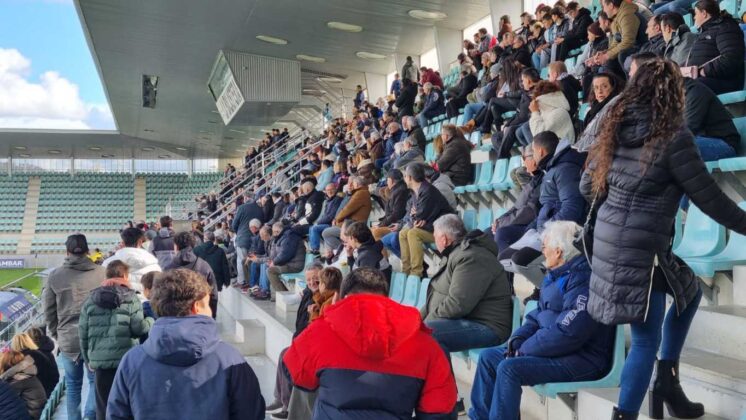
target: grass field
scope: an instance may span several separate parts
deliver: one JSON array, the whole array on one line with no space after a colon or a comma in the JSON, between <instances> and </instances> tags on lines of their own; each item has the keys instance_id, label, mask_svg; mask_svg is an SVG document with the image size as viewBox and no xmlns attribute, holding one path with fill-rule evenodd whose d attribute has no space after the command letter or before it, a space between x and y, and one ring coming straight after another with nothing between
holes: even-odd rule
<instances>
[{"instance_id":1,"label":"grass field","mask_svg":"<svg viewBox=\"0 0 746 420\"><path fill-rule=\"evenodd\" d=\"M14 280L39 270L35 269L0 269L0 287L4 286ZM41 278L37 276L31 276L13 286L24 288L32 292L35 296L40 296L42 283Z\"/></svg>"}]
</instances>

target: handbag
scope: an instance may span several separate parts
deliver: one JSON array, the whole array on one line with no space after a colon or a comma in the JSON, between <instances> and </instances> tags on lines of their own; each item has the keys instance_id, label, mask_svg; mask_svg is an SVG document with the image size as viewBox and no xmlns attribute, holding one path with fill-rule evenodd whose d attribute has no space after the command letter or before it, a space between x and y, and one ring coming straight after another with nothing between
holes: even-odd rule
<instances>
[{"instance_id":1,"label":"handbag","mask_svg":"<svg viewBox=\"0 0 746 420\"><path fill-rule=\"evenodd\" d=\"M592 201L586 220L578 237L574 241L574 246L584 254L589 264L592 264L593 242L595 225L598 209L600 205L598 202L599 194L597 191Z\"/></svg>"}]
</instances>

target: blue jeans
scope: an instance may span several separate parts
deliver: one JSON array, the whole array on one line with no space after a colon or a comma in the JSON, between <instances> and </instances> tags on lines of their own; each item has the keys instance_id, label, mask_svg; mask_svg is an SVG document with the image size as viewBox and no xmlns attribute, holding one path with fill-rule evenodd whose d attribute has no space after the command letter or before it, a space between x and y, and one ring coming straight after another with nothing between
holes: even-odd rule
<instances>
[{"instance_id":1,"label":"blue jeans","mask_svg":"<svg viewBox=\"0 0 746 420\"><path fill-rule=\"evenodd\" d=\"M689 13L689 9L691 9L691 5L693 2L689 0L673 0L662 5L655 7L651 7L654 15L659 16L663 14L673 12L678 13L684 16Z\"/></svg>"},{"instance_id":2,"label":"blue jeans","mask_svg":"<svg viewBox=\"0 0 746 420\"><path fill-rule=\"evenodd\" d=\"M326 224L318 224L311 227L309 231L309 241L310 249L317 252L320 248L320 244L322 237L323 230L331 226L332 225Z\"/></svg>"},{"instance_id":3,"label":"blue jeans","mask_svg":"<svg viewBox=\"0 0 746 420\"><path fill-rule=\"evenodd\" d=\"M387 162L389 158L387 157L383 157L385 158L379 158L375 160L375 167L380 170L383 169L383 165Z\"/></svg>"},{"instance_id":4,"label":"blue jeans","mask_svg":"<svg viewBox=\"0 0 746 420\"><path fill-rule=\"evenodd\" d=\"M678 360L691 324L692 320L698 309L702 294L701 288L697 295L681 314L677 316L675 304L671 306L664 318L666 302L666 293L653 291L650 297L647 320L644 322L631 324L631 347L625 363L621 378L621 389L618 406L622 410L628 412L639 412L642 403L650 382L658 350L660 345L660 360Z\"/></svg>"},{"instance_id":5,"label":"blue jeans","mask_svg":"<svg viewBox=\"0 0 746 420\"><path fill-rule=\"evenodd\" d=\"M249 278L248 285L251 287L257 286L259 282L260 270L260 263L250 262L248 267L249 269Z\"/></svg>"},{"instance_id":6,"label":"blue jeans","mask_svg":"<svg viewBox=\"0 0 746 420\"><path fill-rule=\"evenodd\" d=\"M427 326L432 329L432 335L444 351L450 362L450 353L472 349L490 347L496 346L502 343L507 337L503 338L499 337L494 331L485 325L480 323L463 319L438 319L425 322Z\"/></svg>"},{"instance_id":7,"label":"blue jeans","mask_svg":"<svg viewBox=\"0 0 746 420\"><path fill-rule=\"evenodd\" d=\"M65 393L67 413L67 418L71 420L81 420L81 406L82 390L84 374L87 376L89 386L88 393L85 403L83 415L86 419L96 419L94 375L84 364L80 358L76 361L74 361L60 352L58 359L61 363L64 370L64 377L66 389Z\"/></svg>"},{"instance_id":8,"label":"blue jeans","mask_svg":"<svg viewBox=\"0 0 746 420\"><path fill-rule=\"evenodd\" d=\"M715 161L721 159L728 158L736 156L736 152L732 146L731 146L723 140L718 138L711 138L700 136L695 136L695 142L702 158L706 162Z\"/></svg>"},{"instance_id":9,"label":"blue jeans","mask_svg":"<svg viewBox=\"0 0 746 420\"><path fill-rule=\"evenodd\" d=\"M266 264L261 264L260 268L259 285L260 289L263 291L269 292L270 290L270 284L268 274L268 268Z\"/></svg>"},{"instance_id":10,"label":"blue jeans","mask_svg":"<svg viewBox=\"0 0 746 420\"><path fill-rule=\"evenodd\" d=\"M245 259L248 254L248 249L240 247L236 247L237 265L237 282L241 285L248 285L248 280L246 277L246 273L244 269L244 263Z\"/></svg>"},{"instance_id":11,"label":"blue jeans","mask_svg":"<svg viewBox=\"0 0 746 420\"><path fill-rule=\"evenodd\" d=\"M474 117L487 105L480 101L479 103L471 103L466 105L464 109L464 124L475 118Z\"/></svg>"},{"instance_id":12,"label":"blue jeans","mask_svg":"<svg viewBox=\"0 0 746 420\"><path fill-rule=\"evenodd\" d=\"M424 129L427 125L427 118L422 111L415 116L419 126Z\"/></svg>"},{"instance_id":13,"label":"blue jeans","mask_svg":"<svg viewBox=\"0 0 746 420\"><path fill-rule=\"evenodd\" d=\"M399 242L398 232L391 232L380 238L385 248L393 252L397 257L401 258L401 251L400 247Z\"/></svg>"},{"instance_id":14,"label":"blue jeans","mask_svg":"<svg viewBox=\"0 0 746 420\"><path fill-rule=\"evenodd\" d=\"M531 143L533 139L533 135L530 128L529 122L526 122L520 125L515 134L519 142L520 146L526 146Z\"/></svg>"},{"instance_id":15,"label":"blue jeans","mask_svg":"<svg viewBox=\"0 0 746 420\"><path fill-rule=\"evenodd\" d=\"M588 371L579 375L573 372L561 358L552 358L524 356L505 358L506 347L500 346L483 350L480 355L471 395L472 407L469 411L469 418L475 420L497 419L506 420L519 420L519 416L522 385L527 385L531 386L545 383L582 381L595 379L603 375L603 371L588 366Z\"/></svg>"},{"instance_id":16,"label":"blue jeans","mask_svg":"<svg viewBox=\"0 0 746 420\"><path fill-rule=\"evenodd\" d=\"M531 57L532 63L534 68L538 71L540 71L541 67L541 62L540 53L534 52Z\"/></svg>"}]
</instances>

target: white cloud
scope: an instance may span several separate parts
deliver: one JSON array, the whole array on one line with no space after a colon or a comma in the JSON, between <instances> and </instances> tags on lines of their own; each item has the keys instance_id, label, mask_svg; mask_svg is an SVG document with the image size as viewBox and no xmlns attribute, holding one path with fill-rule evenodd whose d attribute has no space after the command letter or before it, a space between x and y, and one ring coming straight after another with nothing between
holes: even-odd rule
<instances>
[{"instance_id":1,"label":"white cloud","mask_svg":"<svg viewBox=\"0 0 746 420\"><path fill-rule=\"evenodd\" d=\"M78 86L54 71L48 71L41 74L38 81L28 80L31 73L31 61L15 49L0 49L0 128L47 128L70 129L114 129L114 121L107 104L92 104L84 102L80 96Z\"/></svg>"}]
</instances>

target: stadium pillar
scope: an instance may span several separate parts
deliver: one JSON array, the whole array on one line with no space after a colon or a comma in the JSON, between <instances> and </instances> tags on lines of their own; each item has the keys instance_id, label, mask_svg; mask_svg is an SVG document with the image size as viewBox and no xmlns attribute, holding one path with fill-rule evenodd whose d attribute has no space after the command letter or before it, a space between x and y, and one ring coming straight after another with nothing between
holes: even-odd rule
<instances>
[{"instance_id":1,"label":"stadium pillar","mask_svg":"<svg viewBox=\"0 0 746 420\"><path fill-rule=\"evenodd\" d=\"M434 28L435 42L440 74L445 74L449 71L451 62L456 61L458 54L462 52L462 31L448 28L437 27Z\"/></svg>"},{"instance_id":2,"label":"stadium pillar","mask_svg":"<svg viewBox=\"0 0 746 420\"><path fill-rule=\"evenodd\" d=\"M367 97L369 102L374 104L380 98L385 98L386 94L387 94L386 77L387 76L379 74L366 72L364 73L367 92Z\"/></svg>"},{"instance_id":3,"label":"stadium pillar","mask_svg":"<svg viewBox=\"0 0 746 420\"><path fill-rule=\"evenodd\" d=\"M518 28L520 25L520 15L524 12L523 0L488 0L492 19L492 34L498 34L500 30L499 25L499 21L501 16L505 15L509 16L514 29Z\"/></svg>"}]
</instances>

